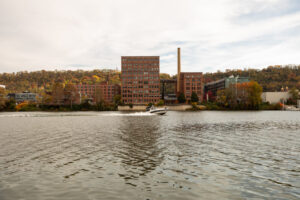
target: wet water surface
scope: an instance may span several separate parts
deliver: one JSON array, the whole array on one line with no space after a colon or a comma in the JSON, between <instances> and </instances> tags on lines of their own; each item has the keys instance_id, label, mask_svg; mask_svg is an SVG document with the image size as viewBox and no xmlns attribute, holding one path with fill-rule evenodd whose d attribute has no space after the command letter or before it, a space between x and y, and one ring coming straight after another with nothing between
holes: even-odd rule
<instances>
[{"instance_id":1,"label":"wet water surface","mask_svg":"<svg viewBox=\"0 0 300 200\"><path fill-rule=\"evenodd\" d=\"M0 200L21 199L31 200L38 199L68 199L72 200L93 199L243 199L251 198L262 199L300 199L300 112L267 111L265 112L169 112L164 116L159 116L143 113L98 112L48 113L44 112L24 113L0 113Z\"/></svg>"}]
</instances>

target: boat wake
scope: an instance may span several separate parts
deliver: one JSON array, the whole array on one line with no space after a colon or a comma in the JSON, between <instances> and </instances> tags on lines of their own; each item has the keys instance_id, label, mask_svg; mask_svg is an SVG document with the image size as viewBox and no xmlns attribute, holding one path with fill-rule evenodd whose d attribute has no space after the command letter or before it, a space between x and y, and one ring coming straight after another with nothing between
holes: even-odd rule
<instances>
[{"instance_id":1,"label":"boat wake","mask_svg":"<svg viewBox=\"0 0 300 200\"><path fill-rule=\"evenodd\" d=\"M156 115L148 112L135 112L133 113L110 113L98 114L102 116L104 115L105 116L151 116Z\"/></svg>"}]
</instances>

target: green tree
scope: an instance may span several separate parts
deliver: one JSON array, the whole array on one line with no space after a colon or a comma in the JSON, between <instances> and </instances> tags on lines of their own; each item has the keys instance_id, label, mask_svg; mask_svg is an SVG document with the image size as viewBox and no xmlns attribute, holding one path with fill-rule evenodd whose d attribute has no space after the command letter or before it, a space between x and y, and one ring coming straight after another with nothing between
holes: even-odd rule
<instances>
[{"instance_id":1,"label":"green tree","mask_svg":"<svg viewBox=\"0 0 300 200\"><path fill-rule=\"evenodd\" d=\"M182 93L180 93L178 97L179 98L177 98L179 103L185 103L186 101L185 95Z\"/></svg>"},{"instance_id":2,"label":"green tree","mask_svg":"<svg viewBox=\"0 0 300 200\"><path fill-rule=\"evenodd\" d=\"M156 105L157 106L163 106L164 104L164 100L161 99Z\"/></svg>"},{"instance_id":3,"label":"green tree","mask_svg":"<svg viewBox=\"0 0 300 200\"><path fill-rule=\"evenodd\" d=\"M192 92L191 98L191 102L198 102L199 100L198 96L197 96L196 92Z\"/></svg>"},{"instance_id":4,"label":"green tree","mask_svg":"<svg viewBox=\"0 0 300 200\"><path fill-rule=\"evenodd\" d=\"M169 74L165 73L160 73L160 79L171 79L171 76Z\"/></svg>"},{"instance_id":5,"label":"green tree","mask_svg":"<svg viewBox=\"0 0 300 200\"><path fill-rule=\"evenodd\" d=\"M248 85L248 96L250 107L250 108L254 109L258 109L262 101L261 96L262 92L262 88L257 82L253 81L251 81Z\"/></svg>"},{"instance_id":6,"label":"green tree","mask_svg":"<svg viewBox=\"0 0 300 200\"><path fill-rule=\"evenodd\" d=\"M295 104L296 104L298 99L299 99L299 90L294 87L289 91L289 92L291 96L292 103Z\"/></svg>"},{"instance_id":7,"label":"green tree","mask_svg":"<svg viewBox=\"0 0 300 200\"><path fill-rule=\"evenodd\" d=\"M76 104L77 104L79 100L79 94L74 84L70 83L68 83L65 85L64 92L65 103L71 106L71 110L73 107L74 102Z\"/></svg>"},{"instance_id":8,"label":"green tree","mask_svg":"<svg viewBox=\"0 0 300 200\"><path fill-rule=\"evenodd\" d=\"M114 101L115 105L120 105L122 103L121 96L122 95L115 95L114 97Z\"/></svg>"},{"instance_id":9,"label":"green tree","mask_svg":"<svg viewBox=\"0 0 300 200\"><path fill-rule=\"evenodd\" d=\"M9 100L5 102L5 110L10 111L14 111L16 106L16 103L14 99L9 99Z\"/></svg>"}]
</instances>

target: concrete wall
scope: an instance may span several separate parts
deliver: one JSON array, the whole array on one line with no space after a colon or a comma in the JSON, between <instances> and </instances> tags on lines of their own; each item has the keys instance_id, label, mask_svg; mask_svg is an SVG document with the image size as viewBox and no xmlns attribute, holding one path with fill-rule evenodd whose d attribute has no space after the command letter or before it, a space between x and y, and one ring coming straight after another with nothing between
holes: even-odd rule
<instances>
[{"instance_id":1,"label":"concrete wall","mask_svg":"<svg viewBox=\"0 0 300 200\"><path fill-rule=\"evenodd\" d=\"M292 96L288 93L290 92L263 92L261 98L262 96L262 101L264 102L268 102L272 104L278 103L283 101L285 102Z\"/></svg>"},{"instance_id":2,"label":"concrete wall","mask_svg":"<svg viewBox=\"0 0 300 200\"><path fill-rule=\"evenodd\" d=\"M131 108L128 106L118 106L118 110L121 111L146 111L146 107L148 106L140 106L136 105L136 107L134 104L133 108ZM169 109L167 110L174 111L184 111L190 108L192 108L192 106L190 105L174 105L170 106L164 106L162 107L166 107Z\"/></svg>"},{"instance_id":3,"label":"concrete wall","mask_svg":"<svg viewBox=\"0 0 300 200\"><path fill-rule=\"evenodd\" d=\"M131 108L128 106L118 106L118 110L121 111L146 111L146 108L147 106L134 105L133 108Z\"/></svg>"},{"instance_id":4,"label":"concrete wall","mask_svg":"<svg viewBox=\"0 0 300 200\"><path fill-rule=\"evenodd\" d=\"M171 106L165 106L169 109L167 110L176 111L184 111L193 107L190 105L173 105Z\"/></svg>"}]
</instances>

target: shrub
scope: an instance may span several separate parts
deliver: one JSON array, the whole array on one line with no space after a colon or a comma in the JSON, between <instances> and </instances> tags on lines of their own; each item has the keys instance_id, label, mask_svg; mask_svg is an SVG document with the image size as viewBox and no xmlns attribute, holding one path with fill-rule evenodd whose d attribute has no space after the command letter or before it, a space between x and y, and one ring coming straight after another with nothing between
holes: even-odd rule
<instances>
[{"instance_id":1,"label":"shrub","mask_svg":"<svg viewBox=\"0 0 300 200\"><path fill-rule=\"evenodd\" d=\"M155 105L159 106L163 106L164 105L164 101L162 99Z\"/></svg>"},{"instance_id":2,"label":"shrub","mask_svg":"<svg viewBox=\"0 0 300 200\"><path fill-rule=\"evenodd\" d=\"M198 102L199 100L199 99L196 93L194 92L192 92L191 98L191 102Z\"/></svg>"}]
</instances>

